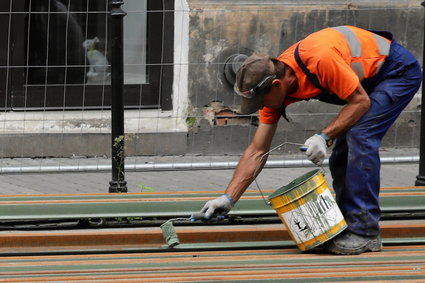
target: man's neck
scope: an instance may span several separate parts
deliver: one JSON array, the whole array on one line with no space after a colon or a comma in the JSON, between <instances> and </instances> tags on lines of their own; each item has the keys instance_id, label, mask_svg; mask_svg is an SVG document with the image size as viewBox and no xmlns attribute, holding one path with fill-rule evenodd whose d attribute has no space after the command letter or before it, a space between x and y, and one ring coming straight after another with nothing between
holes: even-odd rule
<instances>
[{"instance_id":1,"label":"man's neck","mask_svg":"<svg viewBox=\"0 0 425 283\"><path fill-rule=\"evenodd\" d=\"M292 94L296 92L297 92L299 86L298 84L298 80L296 76L294 71L287 65L285 65L285 79L287 83L288 89L287 87L288 94Z\"/></svg>"}]
</instances>

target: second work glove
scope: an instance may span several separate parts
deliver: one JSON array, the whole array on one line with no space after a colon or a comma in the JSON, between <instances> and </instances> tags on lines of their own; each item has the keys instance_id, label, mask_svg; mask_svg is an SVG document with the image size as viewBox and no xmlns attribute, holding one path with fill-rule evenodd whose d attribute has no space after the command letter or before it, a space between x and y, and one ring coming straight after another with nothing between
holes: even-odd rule
<instances>
[{"instance_id":1,"label":"second work glove","mask_svg":"<svg viewBox=\"0 0 425 283\"><path fill-rule=\"evenodd\" d=\"M208 201L201 210L202 211L200 212L205 213L204 219L209 219L213 213L222 213L226 214L227 213L233 208L234 204L233 200L226 194L223 195L213 200Z\"/></svg>"},{"instance_id":2,"label":"second work glove","mask_svg":"<svg viewBox=\"0 0 425 283\"><path fill-rule=\"evenodd\" d=\"M304 144L307 146L306 155L308 156L308 160L312 161L313 163L317 165L321 165L323 162L326 156L326 151L327 147L326 142L324 138L317 134L313 135L313 136L306 140Z\"/></svg>"}]
</instances>

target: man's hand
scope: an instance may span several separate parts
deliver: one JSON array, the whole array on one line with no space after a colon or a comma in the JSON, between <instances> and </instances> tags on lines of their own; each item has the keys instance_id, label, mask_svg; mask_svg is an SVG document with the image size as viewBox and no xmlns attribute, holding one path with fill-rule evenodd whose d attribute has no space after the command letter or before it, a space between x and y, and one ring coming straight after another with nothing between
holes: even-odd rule
<instances>
[{"instance_id":1,"label":"man's hand","mask_svg":"<svg viewBox=\"0 0 425 283\"><path fill-rule=\"evenodd\" d=\"M306 155L308 156L308 160L312 161L313 163L317 165L321 165L323 162L326 156L326 148L327 148L325 139L323 139L320 135L316 134L306 140L304 144L307 146Z\"/></svg>"},{"instance_id":2,"label":"man's hand","mask_svg":"<svg viewBox=\"0 0 425 283\"><path fill-rule=\"evenodd\" d=\"M209 219L214 212L219 213L224 213L226 214L233 208L234 204L233 200L226 194L223 195L213 200L208 201L201 210L201 213L205 213L204 219Z\"/></svg>"}]
</instances>

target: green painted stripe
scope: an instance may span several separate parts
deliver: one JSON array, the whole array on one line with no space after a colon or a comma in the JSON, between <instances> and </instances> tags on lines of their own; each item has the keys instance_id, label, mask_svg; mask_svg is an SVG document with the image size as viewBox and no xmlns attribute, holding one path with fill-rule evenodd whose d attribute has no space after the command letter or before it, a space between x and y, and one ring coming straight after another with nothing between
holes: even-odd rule
<instances>
[{"instance_id":1,"label":"green painted stripe","mask_svg":"<svg viewBox=\"0 0 425 283\"><path fill-rule=\"evenodd\" d=\"M98 199L100 200L117 199L121 199L126 200L160 198L164 199L171 198L203 197L215 197L222 194L220 193L207 193L209 192L200 193L195 191L193 192L185 192L173 194L158 194L150 193L142 194L144 193L136 194L101 194L91 195L87 194L65 195L44 195L28 196L24 195L18 196L0 196L0 201L34 201L57 200L55 201L64 200L94 200ZM419 187L415 188L399 188L401 189L391 188L383 190L381 192L388 193L406 193L425 192L425 187ZM244 193L244 196L262 196L257 192L248 191ZM270 195L273 193L269 193Z\"/></svg>"},{"instance_id":2,"label":"green painted stripe","mask_svg":"<svg viewBox=\"0 0 425 283\"><path fill-rule=\"evenodd\" d=\"M189 217L192 213L198 212L206 202L199 200L136 202L108 202L106 199L105 202L86 203L84 202L60 203L24 204L0 204L0 220L45 219L64 219L87 218L104 218L127 217L167 217L171 218L178 216ZM418 211L425 212L425 196L392 196L381 198L381 208L383 213L388 212L414 212ZM244 199L238 202L230 214L243 216L250 215L254 215L260 217L268 215L276 215L275 210L265 204L262 199L248 200Z\"/></svg>"}]
</instances>

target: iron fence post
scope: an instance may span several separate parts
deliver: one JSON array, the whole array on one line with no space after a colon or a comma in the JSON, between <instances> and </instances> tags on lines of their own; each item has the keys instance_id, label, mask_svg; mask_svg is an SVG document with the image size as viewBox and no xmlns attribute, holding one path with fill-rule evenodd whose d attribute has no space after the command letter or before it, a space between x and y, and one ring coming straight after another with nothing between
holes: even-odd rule
<instances>
[{"instance_id":1,"label":"iron fence post","mask_svg":"<svg viewBox=\"0 0 425 283\"><path fill-rule=\"evenodd\" d=\"M127 183L125 179L124 163L125 157L124 113L124 103L123 96L124 84L123 49L123 20L126 13L121 8L125 1L120 0L112 0L111 5L111 89L112 94L111 103L111 113L112 135L112 181L109 182L110 185L109 190L110 193L122 193L127 192Z\"/></svg>"},{"instance_id":2,"label":"iron fence post","mask_svg":"<svg viewBox=\"0 0 425 283\"><path fill-rule=\"evenodd\" d=\"M418 186L425 186L425 88L423 84L425 80L424 72L423 71L422 83L422 87L421 108L421 124L420 131L421 129L420 138L420 147L419 174L416 178L415 185ZM424 12L423 29L423 51L422 66L424 69L425 63L425 14ZM425 1L420 4L425 7Z\"/></svg>"}]
</instances>

